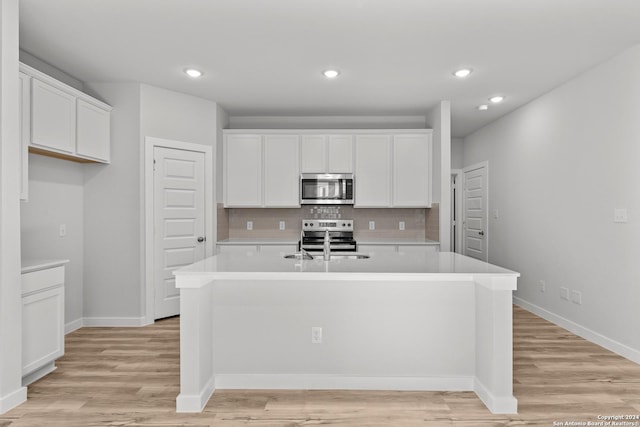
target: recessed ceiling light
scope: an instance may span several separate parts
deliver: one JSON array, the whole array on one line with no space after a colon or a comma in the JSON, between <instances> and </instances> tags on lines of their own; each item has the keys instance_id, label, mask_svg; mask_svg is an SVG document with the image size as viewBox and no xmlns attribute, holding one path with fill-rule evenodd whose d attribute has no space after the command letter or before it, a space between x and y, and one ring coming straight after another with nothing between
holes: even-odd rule
<instances>
[{"instance_id":1,"label":"recessed ceiling light","mask_svg":"<svg viewBox=\"0 0 640 427\"><path fill-rule=\"evenodd\" d=\"M497 95L499 96L494 96L490 98L489 99L490 102L494 103L498 103L502 102L505 98L506 97L502 96Z\"/></svg>"},{"instance_id":2,"label":"recessed ceiling light","mask_svg":"<svg viewBox=\"0 0 640 427\"><path fill-rule=\"evenodd\" d=\"M197 78L201 76L202 76L203 73L200 71L196 69L190 68L186 69L183 71L189 76L193 78Z\"/></svg>"},{"instance_id":3,"label":"recessed ceiling light","mask_svg":"<svg viewBox=\"0 0 640 427\"><path fill-rule=\"evenodd\" d=\"M323 71L323 75L328 78L331 79L335 78L341 73L337 70L329 69L331 70L327 70Z\"/></svg>"},{"instance_id":4,"label":"recessed ceiling light","mask_svg":"<svg viewBox=\"0 0 640 427\"><path fill-rule=\"evenodd\" d=\"M488 110L489 106L485 104L484 104L477 106L477 109L481 111L485 111Z\"/></svg>"},{"instance_id":5,"label":"recessed ceiling light","mask_svg":"<svg viewBox=\"0 0 640 427\"><path fill-rule=\"evenodd\" d=\"M472 69L467 68L463 68L458 70L453 73L456 77L461 78L465 78L469 76L472 73Z\"/></svg>"}]
</instances>

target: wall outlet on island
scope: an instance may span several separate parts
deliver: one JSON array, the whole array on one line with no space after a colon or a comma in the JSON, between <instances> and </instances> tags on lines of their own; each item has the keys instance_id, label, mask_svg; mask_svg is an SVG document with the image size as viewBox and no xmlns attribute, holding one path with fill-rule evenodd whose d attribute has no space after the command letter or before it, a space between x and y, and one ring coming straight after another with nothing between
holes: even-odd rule
<instances>
[{"instance_id":1,"label":"wall outlet on island","mask_svg":"<svg viewBox=\"0 0 640 427\"><path fill-rule=\"evenodd\" d=\"M253 221L247 221L246 224L246 229L249 230L253 230Z\"/></svg>"},{"instance_id":2,"label":"wall outlet on island","mask_svg":"<svg viewBox=\"0 0 640 427\"><path fill-rule=\"evenodd\" d=\"M311 330L311 342L314 344L318 344L322 343L322 327L312 327Z\"/></svg>"}]
</instances>

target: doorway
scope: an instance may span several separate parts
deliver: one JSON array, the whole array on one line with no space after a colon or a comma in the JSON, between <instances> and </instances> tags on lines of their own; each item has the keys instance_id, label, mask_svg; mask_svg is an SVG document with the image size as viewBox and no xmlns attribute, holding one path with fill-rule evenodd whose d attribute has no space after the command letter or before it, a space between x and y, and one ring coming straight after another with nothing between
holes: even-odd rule
<instances>
[{"instance_id":1,"label":"doorway","mask_svg":"<svg viewBox=\"0 0 640 427\"><path fill-rule=\"evenodd\" d=\"M213 200L212 151L211 147L176 141L147 137L145 148L146 276L146 322L151 323L157 319L179 314L180 301L173 274L174 269L191 264L212 255L213 241L215 237L213 231Z\"/></svg>"}]
</instances>

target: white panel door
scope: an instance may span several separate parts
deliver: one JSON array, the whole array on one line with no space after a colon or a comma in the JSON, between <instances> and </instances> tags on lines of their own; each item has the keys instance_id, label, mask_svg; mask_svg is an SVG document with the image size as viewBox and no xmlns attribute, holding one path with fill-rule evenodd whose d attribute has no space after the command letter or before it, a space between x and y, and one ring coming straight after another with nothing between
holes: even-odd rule
<instances>
[{"instance_id":1,"label":"white panel door","mask_svg":"<svg viewBox=\"0 0 640 427\"><path fill-rule=\"evenodd\" d=\"M353 173L353 137L350 135L330 135L328 142L328 167L327 172L332 173Z\"/></svg>"},{"instance_id":2,"label":"white panel door","mask_svg":"<svg viewBox=\"0 0 640 427\"><path fill-rule=\"evenodd\" d=\"M391 158L390 146L391 136L387 135L356 135L356 148L355 189L355 207L391 207Z\"/></svg>"},{"instance_id":3,"label":"white panel door","mask_svg":"<svg viewBox=\"0 0 640 427\"><path fill-rule=\"evenodd\" d=\"M430 158L430 135L395 135L393 142L393 207L431 207Z\"/></svg>"},{"instance_id":4,"label":"white panel door","mask_svg":"<svg viewBox=\"0 0 640 427\"><path fill-rule=\"evenodd\" d=\"M487 203L488 199L487 194L487 168L486 164L481 164L468 167L463 170L464 177L463 178L464 186L463 199L463 254L486 262L488 258L487 237L488 239L487 228L488 216Z\"/></svg>"},{"instance_id":5,"label":"white panel door","mask_svg":"<svg viewBox=\"0 0 640 427\"><path fill-rule=\"evenodd\" d=\"M300 207L299 182L299 176L300 172L299 163L299 139L298 135L265 135L264 140L264 207Z\"/></svg>"},{"instance_id":6,"label":"white panel door","mask_svg":"<svg viewBox=\"0 0 640 427\"><path fill-rule=\"evenodd\" d=\"M83 100L79 99L77 103L77 154L106 162L110 161L110 112L102 109Z\"/></svg>"},{"instance_id":7,"label":"white panel door","mask_svg":"<svg viewBox=\"0 0 640 427\"><path fill-rule=\"evenodd\" d=\"M156 319L179 314L179 292L175 286L175 279L172 273L174 269L202 260L205 256L206 229L205 224L205 153L159 147L154 147L154 267L155 315Z\"/></svg>"},{"instance_id":8,"label":"white panel door","mask_svg":"<svg viewBox=\"0 0 640 427\"><path fill-rule=\"evenodd\" d=\"M262 207L262 135L250 134L233 134L225 136L224 147L224 171L225 207Z\"/></svg>"},{"instance_id":9,"label":"white panel door","mask_svg":"<svg viewBox=\"0 0 640 427\"><path fill-rule=\"evenodd\" d=\"M323 173L327 172L326 158L327 154L326 141L326 136L322 135L301 135L301 173Z\"/></svg>"},{"instance_id":10,"label":"white panel door","mask_svg":"<svg viewBox=\"0 0 640 427\"><path fill-rule=\"evenodd\" d=\"M31 116L32 136L32 145L48 148L67 153L75 153L76 127L76 98L72 95L66 93L34 78L32 82L32 109Z\"/></svg>"}]
</instances>

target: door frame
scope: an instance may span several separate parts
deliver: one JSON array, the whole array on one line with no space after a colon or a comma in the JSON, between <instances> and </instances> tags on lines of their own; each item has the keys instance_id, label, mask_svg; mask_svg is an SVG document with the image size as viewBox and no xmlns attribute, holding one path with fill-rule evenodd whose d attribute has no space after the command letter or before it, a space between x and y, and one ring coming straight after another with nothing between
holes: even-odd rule
<instances>
[{"instance_id":1,"label":"door frame","mask_svg":"<svg viewBox=\"0 0 640 427\"><path fill-rule=\"evenodd\" d=\"M450 190L451 192L451 240L454 250L453 252L462 254L462 234L461 229L463 221L462 217L463 213L462 206L462 202L463 176L462 169L451 169L451 178L452 182ZM455 186L454 188L453 181L455 178ZM454 224L454 218L456 219Z\"/></svg>"},{"instance_id":2,"label":"door frame","mask_svg":"<svg viewBox=\"0 0 640 427\"><path fill-rule=\"evenodd\" d=\"M216 210L213 202L215 198L215 184L213 174L213 147L205 145L147 136L145 137L143 170L144 176L144 206L143 210L144 230L144 248L142 257L144 261L143 282L144 283L141 301L141 305L143 305L145 324L153 324L155 320L155 292L154 269L154 170L153 166L154 156L154 149L158 147L203 153L205 160L204 182L205 200L205 257L213 255L214 242L216 238L215 215Z\"/></svg>"},{"instance_id":3,"label":"door frame","mask_svg":"<svg viewBox=\"0 0 640 427\"><path fill-rule=\"evenodd\" d=\"M465 167L461 169L461 174L462 178L461 181L463 191L466 186L465 177L465 173L474 169L483 168L485 169L485 192L486 196L485 207L485 226L484 235L486 247L485 262L489 262L489 244L490 240L489 223L489 218L490 214L489 207L489 165L488 161L483 161ZM462 215L461 217L463 228L460 233L462 242L461 247L462 251L461 253L466 256L464 240L464 232L465 234L464 226L466 223L466 218L465 214L466 210L466 198L462 194Z\"/></svg>"}]
</instances>

